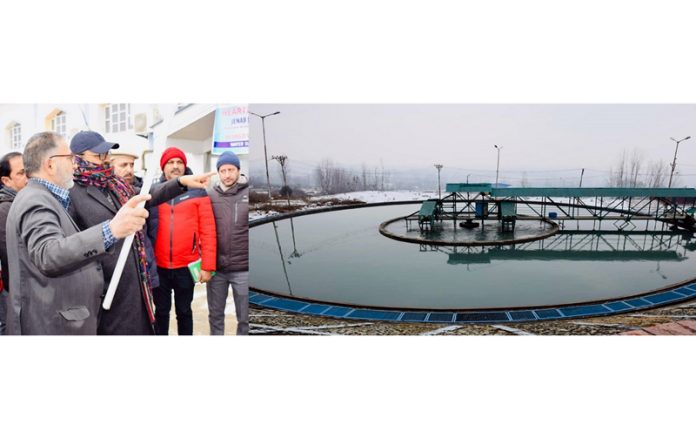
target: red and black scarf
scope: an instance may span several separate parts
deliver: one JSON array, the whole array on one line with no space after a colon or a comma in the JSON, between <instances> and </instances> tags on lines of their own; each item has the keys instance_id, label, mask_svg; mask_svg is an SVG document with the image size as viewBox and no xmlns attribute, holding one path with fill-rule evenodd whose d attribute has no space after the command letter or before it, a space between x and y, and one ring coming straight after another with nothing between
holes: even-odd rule
<instances>
[{"instance_id":1,"label":"red and black scarf","mask_svg":"<svg viewBox=\"0 0 696 438\"><path fill-rule=\"evenodd\" d=\"M122 178L114 174L113 168L88 162L80 157L76 155L75 160L77 167L74 173L74 178L75 182L84 186L94 186L108 191L114 194L120 203L119 207L125 204L135 193L132 187ZM147 267L147 262L145 248L145 241L146 237L142 230L136 233L133 243L137 254L137 262L138 267L142 293L146 306L147 313L151 324L155 322L153 297L151 283Z\"/></svg>"}]
</instances>

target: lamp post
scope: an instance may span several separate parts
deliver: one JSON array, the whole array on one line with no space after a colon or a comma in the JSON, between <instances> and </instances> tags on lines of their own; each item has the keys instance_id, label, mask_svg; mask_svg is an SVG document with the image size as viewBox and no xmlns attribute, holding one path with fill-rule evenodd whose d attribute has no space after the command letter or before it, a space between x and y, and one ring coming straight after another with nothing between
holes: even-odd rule
<instances>
[{"instance_id":1,"label":"lamp post","mask_svg":"<svg viewBox=\"0 0 696 438\"><path fill-rule=\"evenodd\" d=\"M496 177L495 186L497 189L498 185L499 170L500 156L500 151L504 148L497 145L494 145L494 149L495 147L497 151L497 158Z\"/></svg>"},{"instance_id":2,"label":"lamp post","mask_svg":"<svg viewBox=\"0 0 696 438\"><path fill-rule=\"evenodd\" d=\"M275 115L280 114L280 111L276 111L276 112L264 115L260 115L249 111L249 114L256 116L260 118L262 122L263 138L264 145L265 167L267 179L268 190L269 202L272 202L271 189L270 178L269 173L268 162L266 141L265 122L265 118Z\"/></svg>"},{"instance_id":3,"label":"lamp post","mask_svg":"<svg viewBox=\"0 0 696 438\"><path fill-rule=\"evenodd\" d=\"M433 166L437 169L438 173L438 199L441 199L441 191L440 174L441 170L443 167L444 166L440 164L436 164Z\"/></svg>"},{"instance_id":4,"label":"lamp post","mask_svg":"<svg viewBox=\"0 0 696 438\"><path fill-rule=\"evenodd\" d=\"M692 137L688 136L680 140L676 140L675 138L671 137L669 138L676 143L675 152L671 170L668 188L671 188L672 181L674 172L675 172L677 154L680 141L681 142L687 140L691 138Z\"/></svg>"}]
</instances>

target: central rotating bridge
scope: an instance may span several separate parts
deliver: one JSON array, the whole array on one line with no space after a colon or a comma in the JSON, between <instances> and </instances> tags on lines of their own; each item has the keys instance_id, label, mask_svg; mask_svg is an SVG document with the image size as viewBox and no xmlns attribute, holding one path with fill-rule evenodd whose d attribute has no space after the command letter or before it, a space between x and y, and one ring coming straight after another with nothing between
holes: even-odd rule
<instances>
[{"instance_id":1,"label":"central rotating bridge","mask_svg":"<svg viewBox=\"0 0 696 438\"><path fill-rule=\"evenodd\" d=\"M601 230L603 225L621 231L632 231L638 227L637 221L645 221L647 227L650 222L668 225L672 230L680 229L696 232L696 188L634 188L612 187L587 188L523 187L494 187L489 183L447 183L446 190L449 194L441 199L432 199L424 201L419 211L405 217L407 228L417 227L424 231L430 230L443 221L461 221L460 226L466 228L484 226L486 220L494 219L500 222L503 229L514 230L516 221L522 219L552 220L565 229L567 221L592 221L592 229Z\"/></svg>"}]
</instances>

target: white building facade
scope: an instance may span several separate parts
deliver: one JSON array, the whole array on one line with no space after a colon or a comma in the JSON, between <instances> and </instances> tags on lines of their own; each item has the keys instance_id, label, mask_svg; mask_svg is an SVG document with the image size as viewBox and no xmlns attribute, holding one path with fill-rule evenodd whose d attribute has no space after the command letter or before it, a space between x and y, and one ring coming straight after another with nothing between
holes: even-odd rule
<instances>
[{"instance_id":1,"label":"white building facade","mask_svg":"<svg viewBox=\"0 0 696 438\"><path fill-rule=\"evenodd\" d=\"M139 104L106 103L102 104L0 104L0 156L12 151L22 152L28 140L33 134L44 131L56 131L70 140L80 130L92 130L101 133L107 141L119 143L121 148L140 157L136 162L137 175L143 176L146 169L154 168L156 176L160 174L159 159L164 149L173 145L186 153L188 165L195 174L216 169L217 156L211 153L216 109L222 106L217 104ZM239 154L242 174L248 175L248 154Z\"/></svg>"}]
</instances>

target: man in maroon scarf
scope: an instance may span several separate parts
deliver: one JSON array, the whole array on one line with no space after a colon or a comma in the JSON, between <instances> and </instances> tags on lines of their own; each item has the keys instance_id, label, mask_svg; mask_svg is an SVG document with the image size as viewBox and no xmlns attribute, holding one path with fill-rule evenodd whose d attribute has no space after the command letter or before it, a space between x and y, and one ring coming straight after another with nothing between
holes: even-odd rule
<instances>
[{"instance_id":1,"label":"man in maroon scarf","mask_svg":"<svg viewBox=\"0 0 696 438\"><path fill-rule=\"evenodd\" d=\"M74 186L70 192L72 202L70 210L71 215L80 229L85 229L112 218L121 206L135 194L131 185L115 174L109 163L109 152L119 147L118 144L107 142L99 133L91 131L82 131L74 136L69 145L74 156ZM152 296L152 286L148 271L145 250L145 236L143 232L137 232L111 306L110 310L102 310L99 320L98 334L111 335L144 335L154 334L153 324L155 320ZM155 206L185 192L188 187L199 188L206 186L210 175L191 176L179 178L152 191L149 206ZM110 282L124 241L120 240L115 243L115 251L102 256L101 260L106 288Z\"/></svg>"}]
</instances>

